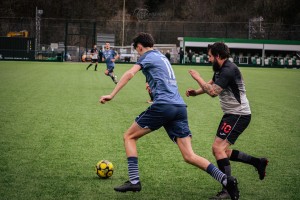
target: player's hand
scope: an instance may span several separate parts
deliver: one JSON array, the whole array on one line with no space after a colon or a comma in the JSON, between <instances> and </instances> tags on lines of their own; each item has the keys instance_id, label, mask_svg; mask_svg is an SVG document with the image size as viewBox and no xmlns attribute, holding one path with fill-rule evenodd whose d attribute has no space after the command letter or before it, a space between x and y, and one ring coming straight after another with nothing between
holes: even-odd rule
<instances>
[{"instance_id":1,"label":"player's hand","mask_svg":"<svg viewBox=\"0 0 300 200\"><path fill-rule=\"evenodd\" d=\"M193 79L198 80L196 79L201 78L201 75L195 70L190 70L188 71L190 75L191 75Z\"/></svg>"},{"instance_id":2,"label":"player's hand","mask_svg":"<svg viewBox=\"0 0 300 200\"><path fill-rule=\"evenodd\" d=\"M149 85L150 84L146 83L146 90L150 91L151 90Z\"/></svg>"},{"instance_id":3,"label":"player's hand","mask_svg":"<svg viewBox=\"0 0 300 200\"><path fill-rule=\"evenodd\" d=\"M197 94L196 90L192 89L188 89L186 92L186 95L187 97L192 96L197 96Z\"/></svg>"},{"instance_id":4,"label":"player's hand","mask_svg":"<svg viewBox=\"0 0 300 200\"><path fill-rule=\"evenodd\" d=\"M103 95L105 96L101 96L99 100L100 103L103 104L104 104L108 101L112 100L114 98L110 95Z\"/></svg>"},{"instance_id":5,"label":"player's hand","mask_svg":"<svg viewBox=\"0 0 300 200\"><path fill-rule=\"evenodd\" d=\"M115 59L111 59L112 62L115 62Z\"/></svg>"}]
</instances>

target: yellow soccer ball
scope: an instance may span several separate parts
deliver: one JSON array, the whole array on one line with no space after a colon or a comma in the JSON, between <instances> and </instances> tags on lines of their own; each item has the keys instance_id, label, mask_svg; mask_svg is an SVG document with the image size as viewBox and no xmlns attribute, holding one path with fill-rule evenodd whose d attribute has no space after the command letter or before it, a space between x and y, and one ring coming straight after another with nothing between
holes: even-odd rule
<instances>
[{"instance_id":1,"label":"yellow soccer ball","mask_svg":"<svg viewBox=\"0 0 300 200\"><path fill-rule=\"evenodd\" d=\"M110 161L106 160L102 160L98 162L96 166L96 174L101 178L108 178L112 176L113 174L114 169L113 165Z\"/></svg>"}]
</instances>

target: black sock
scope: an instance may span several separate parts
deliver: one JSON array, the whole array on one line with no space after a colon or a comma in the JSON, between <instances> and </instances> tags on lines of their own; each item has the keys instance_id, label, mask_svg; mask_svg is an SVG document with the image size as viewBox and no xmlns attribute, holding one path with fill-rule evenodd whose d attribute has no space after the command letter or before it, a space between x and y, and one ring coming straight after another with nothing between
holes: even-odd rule
<instances>
[{"instance_id":1,"label":"black sock","mask_svg":"<svg viewBox=\"0 0 300 200\"><path fill-rule=\"evenodd\" d=\"M230 160L233 161L241 162L252 165L256 167L260 164L260 159L249 155L243 152L237 150L233 150L231 155Z\"/></svg>"},{"instance_id":2,"label":"black sock","mask_svg":"<svg viewBox=\"0 0 300 200\"><path fill-rule=\"evenodd\" d=\"M91 66L93 65L91 64L85 69L89 69L90 65Z\"/></svg>"},{"instance_id":3,"label":"black sock","mask_svg":"<svg viewBox=\"0 0 300 200\"><path fill-rule=\"evenodd\" d=\"M95 66L95 72L97 69L97 63Z\"/></svg>"},{"instance_id":4,"label":"black sock","mask_svg":"<svg viewBox=\"0 0 300 200\"><path fill-rule=\"evenodd\" d=\"M113 74L111 73L109 73L109 75L114 82L115 80L115 78Z\"/></svg>"},{"instance_id":5,"label":"black sock","mask_svg":"<svg viewBox=\"0 0 300 200\"><path fill-rule=\"evenodd\" d=\"M224 159L217 160L217 163L218 167L220 170L221 171L228 176L231 176L231 169L230 162L228 158L224 158ZM223 185L223 190L227 190L224 187Z\"/></svg>"},{"instance_id":6,"label":"black sock","mask_svg":"<svg viewBox=\"0 0 300 200\"><path fill-rule=\"evenodd\" d=\"M228 176L231 176L231 168L230 163L228 158L224 158L224 159L217 160L217 164L219 169Z\"/></svg>"}]
</instances>

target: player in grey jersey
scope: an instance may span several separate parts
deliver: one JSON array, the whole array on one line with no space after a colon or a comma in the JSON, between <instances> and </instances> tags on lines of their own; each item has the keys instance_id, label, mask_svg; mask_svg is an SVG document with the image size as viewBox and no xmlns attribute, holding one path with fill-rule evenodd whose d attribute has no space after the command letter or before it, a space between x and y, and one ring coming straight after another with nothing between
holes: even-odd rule
<instances>
[{"instance_id":1,"label":"player in grey jersey","mask_svg":"<svg viewBox=\"0 0 300 200\"><path fill-rule=\"evenodd\" d=\"M222 42L218 42L208 46L208 52L209 60L212 64L214 73L212 80L205 82L198 72L194 70L189 70L190 75L196 80L200 87L199 89L189 89L185 92L187 96L195 96L206 93L213 97L219 96L220 104L224 114L219 125L215 139L212 147L213 153L217 161L218 166L221 171L231 177L231 171L230 160L241 162L254 166L258 172L260 180L263 180L265 176L265 172L268 161L266 158L257 158L240 151L230 149L230 146L233 145L241 133L246 129L250 122L251 118L251 112L248 100L246 94L245 86L242 75L239 69L235 64L228 60L230 53L228 46ZM210 199L226 199L230 197L227 191L223 188L221 192L218 192L216 196L215 196Z\"/></svg>"}]
</instances>

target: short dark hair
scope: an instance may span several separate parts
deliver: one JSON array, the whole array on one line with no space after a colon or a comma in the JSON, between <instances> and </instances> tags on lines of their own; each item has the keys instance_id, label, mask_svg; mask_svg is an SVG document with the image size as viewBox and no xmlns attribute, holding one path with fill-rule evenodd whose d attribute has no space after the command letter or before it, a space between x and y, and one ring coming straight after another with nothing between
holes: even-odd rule
<instances>
[{"instance_id":1,"label":"short dark hair","mask_svg":"<svg viewBox=\"0 0 300 200\"><path fill-rule=\"evenodd\" d=\"M217 42L213 44L209 44L208 47L208 51L210 50L212 55L216 57L217 56L218 56L222 59L224 59L229 58L230 54L230 51L228 47L225 43L221 42Z\"/></svg>"},{"instance_id":2,"label":"short dark hair","mask_svg":"<svg viewBox=\"0 0 300 200\"><path fill-rule=\"evenodd\" d=\"M137 46L139 42L143 47L153 47L155 42L154 41L154 40L151 34L141 32L141 33L138 34L133 40L133 44L134 50Z\"/></svg>"}]
</instances>

